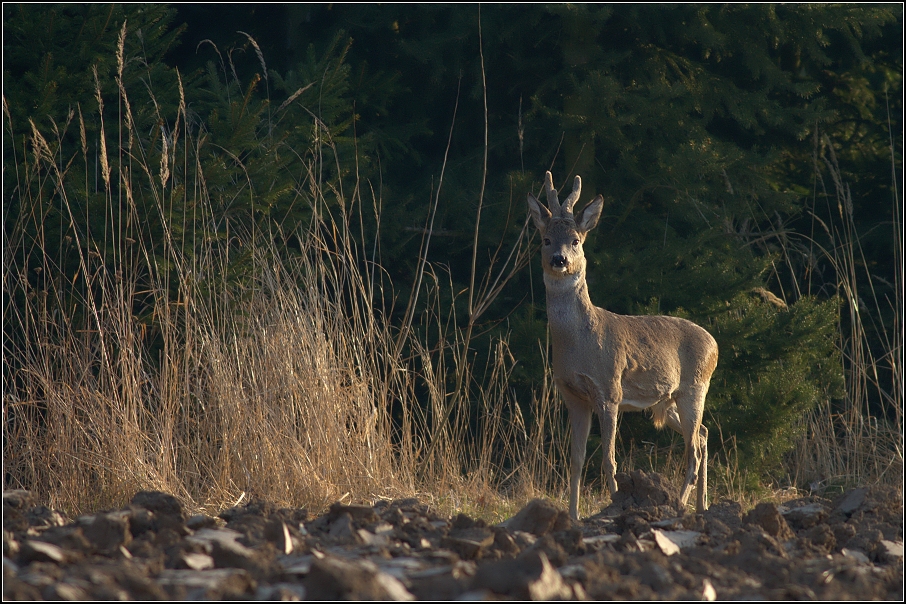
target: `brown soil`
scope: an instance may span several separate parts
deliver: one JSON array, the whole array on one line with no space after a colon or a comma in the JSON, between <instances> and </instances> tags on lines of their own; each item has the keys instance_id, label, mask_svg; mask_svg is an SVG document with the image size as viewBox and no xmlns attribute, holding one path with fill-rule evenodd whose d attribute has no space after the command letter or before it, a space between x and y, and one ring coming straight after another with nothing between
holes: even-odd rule
<instances>
[{"instance_id":1,"label":"brown soil","mask_svg":"<svg viewBox=\"0 0 906 604\"><path fill-rule=\"evenodd\" d=\"M811 496L779 505L763 503L744 515L736 502L717 502L704 514L683 513L670 484L657 474L619 474L619 493L610 507L576 525L552 503L535 499L513 517L495 527L463 515L442 518L415 499L379 502L373 506L334 504L328 513L311 519L304 509L277 508L261 501L228 510L216 518L199 515L186 518L177 499L161 492L139 492L127 508L69 519L43 506L26 490L3 493L3 599L456 599L821 599L903 599L903 505L901 492L881 488L853 489L833 501Z\"/></svg>"}]
</instances>

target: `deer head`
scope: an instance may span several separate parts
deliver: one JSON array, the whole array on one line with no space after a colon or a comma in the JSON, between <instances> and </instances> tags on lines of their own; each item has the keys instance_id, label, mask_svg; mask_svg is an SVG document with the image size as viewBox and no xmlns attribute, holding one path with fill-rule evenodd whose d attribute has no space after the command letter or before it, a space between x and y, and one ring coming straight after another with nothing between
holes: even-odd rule
<instances>
[{"instance_id":1,"label":"deer head","mask_svg":"<svg viewBox=\"0 0 906 604\"><path fill-rule=\"evenodd\" d=\"M597 225L603 208L603 198L600 194L577 215L573 214L573 207L581 194L581 178L577 175L574 180L573 190L561 206L557 192L553 187L552 174L548 171L545 176L544 188L546 193L549 208L540 203L530 192L528 196L528 204L534 223L542 235L542 250L543 268L547 276L563 276L584 273L585 263L584 251L582 246L589 231Z\"/></svg>"}]
</instances>

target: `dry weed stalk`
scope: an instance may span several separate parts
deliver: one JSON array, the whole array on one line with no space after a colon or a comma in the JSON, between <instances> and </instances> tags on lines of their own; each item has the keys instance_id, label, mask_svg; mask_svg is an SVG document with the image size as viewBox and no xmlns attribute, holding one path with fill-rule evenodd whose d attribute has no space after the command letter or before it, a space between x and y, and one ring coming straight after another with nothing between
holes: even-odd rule
<instances>
[{"instance_id":1,"label":"dry weed stalk","mask_svg":"<svg viewBox=\"0 0 906 604\"><path fill-rule=\"evenodd\" d=\"M544 450L550 420L558 430L550 387L541 394L539 419L528 429L507 382L514 363L505 341L492 342L491 362L481 375L470 363L469 338L441 306L439 271L423 257L425 313L409 310L402 330L385 322L390 310L377 295L380 270L370 269L347 225L346 208L362 201L323 187L317 169L309 170L303 190L310 196L313 220L299 235L306 248L294 256L260 242L280 240L280 233L238 233L252 243L252 280L227 282L231 251L206 232L176 235L169 227L176 181L205 182L204 168L186 121L182 87L175 121L158 114L158 124L174 123L171 132L138 133L123 78L125 25L120 36L117 72L119 147L108 154L109 116L100 115L99 147L103 190L90 191L87 131L79 108L79 136L85 172L82 194L105 199L103 230L80 231L73 175L62 169L62 145L49 145L37 126L33 130L33 153L16 164L23 209L4 248L4 319L15 325L23 337L4 343L4 488L29 488L40 493L50 506L75 513L122 505L140 488L173 492L192 508L213 511L251 497L319 509L336 500L361 501L418 494L443 507L474 500L491 509L501 505L500 487L533 495L559 483L543 471L559 472ZM55 255L45 252L48 238L42 212L54 204L68 216L73 245ZM499 275L485 274L469 324L469 329L517 265L512 252ZM174 217L186 224L213 211L204 186L194 189L190 216ZM150 250L145 211L156 212L163 229L162 246ZM77 274L65 275L59 264L64 252L79 255ZM469 409L480 408L478 438L471 438ZM449 375L469 386L462 396L451 397ZM327 210L330 195L345 215L336 221ZM443 345L438 347L425 340L428 329ZM139 190L150 207L137 208ZM430 394L427 407L419 397L424 387ZM100 81L95 90L103 111ZM417 319L422 330L407 329ZM27 263L40 256L38 268Z\"/></svg>"}]
</instances>

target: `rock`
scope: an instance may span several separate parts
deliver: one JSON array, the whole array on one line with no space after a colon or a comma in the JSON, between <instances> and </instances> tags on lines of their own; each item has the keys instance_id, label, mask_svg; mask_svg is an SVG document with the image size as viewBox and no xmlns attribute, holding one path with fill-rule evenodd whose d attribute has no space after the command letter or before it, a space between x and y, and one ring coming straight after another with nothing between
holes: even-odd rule
<instances>
[{"instance_id":1,"label":"rock","mask_svg":"<svg viewBox=\"0 0 906 604\"><path fill-rule=\"evenodd\" d=\"M902 498L894 488L872 486L855 508L809 496L778 506L757 506L742 519L738 503L722 501L701 514L677 513L657 486L672 484L656 475L626 474L623 502L579 523L571 523L563 510L543 501L532 502L498 527L463 514L441 519L415 499L377 503L375 507L338 505L305 526L306 512L257 501L225 511L221 519L195 515L186 522L176 500L150 492L122 510L82 516L71 523L23 493L7 495L3 514L17 514L20 530L4 530L3 598L82 598L87 600L234 599L499 599L672 599L738 600L781 599L902 599Z\"/></svg>"},{"instance_id":2,"label":"rock","mask_svg":"<svg viewBox=\"0 0 906 604\"><path fill-rule=\"evenodd\" d=\"M265 524L264 534L265 538L277 548L278 552L288 555L301 545L301 536L297 530L291 531L290 527L282 520L278 518L273 518Z\"/></svg>"},{"instance_id":3,"label":"rock","mask_svg":"<svg viewBox=\"0 0 906 604\"><path fill-rule=\"evenodd\" d=\"M722 521L718 518L712 518L705 521L705 532L714 539L719 540L723 540L730 536L733 531Z\"/></svg>"},{"instance_id":4,"label":"rock","mask_svg":"<svg viewBox=\"0 0 906 604\"><path fill-rule=\"evenodd\" d=\"M565 565L568 560L569 556L563 547L554 537L553 534L547 534L540 538L527 550L521 556L527 556L534 551L543 553L551 564L555 567L559 567Z\"/></svg>"},{"instance_id":5,"label":"rock","mask_svg":"<svg viewBox=\"0 0 906 604\"><path fill-rule=\"evenodd\" d=\"M255 594L255 600L276 601L302 601L306 599L306 591L303 585L294 583L281 582L268 586L259 586Z\"/></svg>"},{"instance_id":6,"label":"rock","mask_svg":"<svg viewBox=\"0 0 906 604\"><path fill-rule=\"evenodd\" d=\"M552 565L544 553L539 551L531 551L514 559L488 563L478 568L472 584L472 590L486 589L497 594L524 600L556 600L571 599L575 596L572 588L565 582L559 572Z\"/></svg>"},{"instance_id":7,"label":"rock","mask_svg":"<svg viewBox=\"0 0 906 604\"><path fill-rule=\"evenodd\" d=\"M86 539L98 553L109 555L119 550L121 546L127 545L132 541L132 536L129 530L129 515L128 511L94 515L83 527L82 531Z\"/></svg>"},{"instance_id":8,"label":"rock","mask_svg":"<svg viewBox=\"0 0 906 604\"><path fill-rule=\"evenodd\" d=\"M135 506L141 507L158 515L178 518L181 522L184 519L182 506L178 499L168 494L157 491L139 491L132 499L130 503Z\"/></svg>"},{"instance_id":9,"label":"rock","mask_svg":"<svg viewBox=\"0 0 906 604\"><path fill-rule=\"evenodd\" d=\"M794 535L792 531L776 505L772 503L767 502L758 504L754 509L747 513L743 519L743 523L758 525L770 535L784 541L794 538Z\"/></svg>"},{"instance_id":10,"label":"rock","mask_svg":"<svg viewBox=\"0 0 906 604\"><path fill-rule=\"evenodd\" d=\"M225 524L222 519L208 516L204 514L197 514L190 517L186 522L186 527L191 530L196 531L205 528L217 528Z\"/></svg>"},{"instance_id":11,"label":"rock","mask_svg":"<svg viewBox=\"0 0 906 604\"><path fill-rule=\"evenodd\" d=\"M37 498L35 494L29 491L21 489L14 489L10 490L4 490L2 496L4 517L8 511L15 509L25 510L38 504Z\"/></svg>"},{"instance_id":12,"label":"rock","mask_svg":"<svg viewBox=\"0 0 906 604\"><path fill-rule=\"evenodd\" d=\"M154 513L147 509L140 506L130 505L127 509L129 513L129 531L133 538L139 537L150 531L158 530L166 526L180 525L181 523L178 517L172 516L162 523L157 520Z\"/></svg>"},{"instance_id":13,"label":"rock","mask_svg":"<svg viewBox=\"0 0 906 604\"><path fill-rule=\"evenodd\" d=\"M346 505L335 503L331 505L328 518L332 522L344 515L348 515L353 520L357 523L365 524L377 522L378 518L377 514L373 508L369 506L357 505Z\"/></svg>"},{"instance_id":14,"label":"rock","mask_svg":"<svg viewBox=\"0 0 906 604\"><path fill-rule=\"evenodd\" d=\"M597 550L601 545L608 544L612 544L620 540L620 534L604 534L602 535L598 535L583 538L583 543L587 546Z\"/></svg>"},{"instance_id":15,"label":"rock","mask_svg":"<svg viewBox=\"0 0 906 604\"><path fill-rule=\"evenodd\" d=\"M903 542L893 542L882 538L881 543L883 556L882 557L885 562L892 562L901 561L904 556L904 546Z\"/></svg>"},{"instance_id":16,"label":"rock","mask_svg":"<svg viewBox=\"0 0 906 604\"><path fill-rule=\"evenodd\" d=\"M808 544L820 551L824 553L830 553L836 547L836 539L833 530L826 524L817 524L806 531L805 536Z\"/></svg>"},{"instance_id":17,"label":"rock","mask_svg":"<svg viewBox=\"0 0 906 604\"><path fill-rule=\"evenodd\" d=\"M256 584L248 572L242 569L229 568L199 571L195 570L174 570L168 569L161 572L157 581L174 600L229 599L243 599L256 589Z\"/></svg>"},{"instance_id":18,"label":"rock","mask_svg":"<svg viewBox=\"0 0 906 604\"><path fill-rule=\"evenodd\" d=\"M42 505L38 505L28 510L26 516L31 527L43 530L54 527L62 527L68 523L68 519L61 513L55 510L52 510Z\"/></svg>"},{"instance_id":19,"label":"rock","mask_svg":"<svg viewBox=\"0 0 906 604\"><path fill-rule=\"evenodd\" d=\"M3 529L12 532L23 532L30 526L26 515L27 510L37 503L37 498L32 492L20 489L3 491L2 497L3 501Z\"/></svg>"},{"instance_id":20,"label":"rock","mask_svg":"<svg viewBox=\"0 0 906 604\"><path fill-rule=\"evenodd\" d=\"M239 532L242 535L239 540L245 545L253 547L261 544L267 540L266 535L267 520L265 515L257 515L246 510L242 513L234 515L226 524L226 528Z\"/></svg>"},{"instance_id":21,"label":"rock","mask_svg":"<svg viewBox=\"0 0 906 604\"><path fill-rule=\"evenodd\" d=\"M390 544L390 540L387 534L375 534L365 529L357 529L355 532L357 541L362 544L374 548L379 548L384 547Z\"/></svg>"},{"instance_id":22,"label":"rock","mask_svg":"<svg viewBox=\"0 0 906 604\"><path fill-rule=\"evenodd\" d=\"M33 561L46 562L51 562L59 564L72 559L72 555L66 552L58 546L45 542L28 539L21 544L19 555L19 560L26 564Z\"/></svg>"},{"instance_id":23,"label":"rock","mask_svg":"<svg viewBox=\"0 0 906 604\"><path fill-rule=\"evenodd\" d=\"M77 525L67 525L69 526L51 528L41 533L39 539L44 542L50 543L66 550L88 554L95 550L94 546L85 538L82 527Z\"/></svg>"},{"instance_id":24,"label":"rock","mask_svg":"<svg viewBox=\"0 0 906 604\"><path fill-rule=\"evenodd\" d=\"M524 531L540 537L550 532L566 530L572 527L572 522L566 511L543 499L535 499L530 502L514 516L498 525L512 531Z\"/></svg>"},{"instance_id":25,"label":"rock","mask_svg":"<svg viewBox=\"0 0 906 604\"><path fill-rule=\"evenodd\" d=\"M431 569L430 574L417 574L409 577L411 593L419 600L453 600L462 599L467 590L472 577L456 571L456 566Z\"/></svg>"},{"instance_id":26,"label":"rock","mask_svg":"<svg viewBox=\"0 0 906 604\"><path fill-rule=\"evenodd\" d=\"M82 581L86 588L91 599L102 600L123 600L127 599L148 600L160 600L168 597L164 589L148 577L149 569L142 564L126 559L107 559L96 557L86 560L67 570L68 579Z\"/></svg>"},{"instance_id":27,"label":"rock","mask_svg":"<svg viewBox=\"0 0 906 604\"><path fill-rule=\"evenodd\" d=\"M842 548L841 553L844 557L848 559L853 560L861 564L868 564L870 561L866 554L861 551L854 549Z\"/></svg>"},{"instance_id":28,"label":"rock","mask_svg":"<svg viewBox=\"0 0 906 604\"><path fill-rule=\"evenodd\" d=\"M834 511L850 517L864 503L868 490L867 488L855 488L843 494L835 503Z\"/></svg>"},{"instance_id":29,"label":"rock","mask_svg":"<svg viewBox=\"0 0 906 604\"><path fill-rule=\"evenodd\" d=\"M239 568L247 570L254 578L263 579L267 572L267 561L261 558L261 554L243 545L237 541L224 541L213 541L210 554L216 568Z\"/></svg>"},{"instance_id":30,"label":"rock","mask_svg":"<svg viewBox=\"0 0 906 604\"><path fill-rule=\"evenodd\" d=\"M503 527L496 526L491 528L494 534L493 547L504 556L514 556L520 553L522 548L520 548L511 532Z\"/></svg>"},{"instance_id":31,"label":"rock","mask_svg":"<svg viewBox=\"0 0 906 604\"><path fill-rule=\"evenodd\" d=\"M800 502L787 502L786 504L777 507L791 527L796 530L808 529L820 523L825 522L828 517L828 510L826 506L819 502L803 502L799 505Z\"/></svg>"},{"instance_id":32,"label":"rock","mask_svg":"<svg viewBox=\"0 0 906 604\"><path fill-rule=\"evenodd\" d=\"M702 585L702 595L701 600L710 602L717 600L717 594L715 589L710 579L704 577Z\"/></svg>"},{"instance_id":33,"label":"rock","mask_svg":"<svg viewBox=\"0 0 906 604\"><path fill-rule=\"evenodd\" d=\"M679 502L679 493L675 485L661 475L656 473L648 474L641 470L635 470L629 473L619 472L615 477L617 484L617 493L612 495L612 505L607 507L623 510L630 508L667 508L657 512L658 519L662 517L670 517L678 515L682 507Z\"/></svg>"},{"instance_id":34,"label":"rock","mask_svg":"<svg viewBox=\"0 0 906 604\"><path fill-rule=\"evenodd\" d=\"M470 528L454 529L445 537L441 539L440 546L450 549L455 552L464 560L472 560L478 557L482 551L492 545L495 540L495 533L491 530L487 528L477 527Z\"/></svg>"},{"instance_id":35,"label":"rock","mask_svg":"<svg viewBox=\"0 0 906 604\"><path fill-rule=\"evenodd\" d=\"M832 528L836 542L840 544L845 544L856 535L856 527L849 522L840 522L832 525Z\"/></svg>"},{"instance_id":36,"label":"rock","mask_svg":"<svg viewBox=\"0 0 906 604\"><path fill-rule=\"evenodd\" d=\"M718 520L725 526L732 530L740 528L742 524L741 518L742 510L741 505L737 502L725 500L713 504L702 514L707 525L714 520Z\"/></svg>"},{"instance_id":37,"label":"rock","mask_svg":"<svg viewBox=\"0 0 906 604\"><path fill-rule=\"evenodd\" d=\"M209 548L209 545L216 541L221 542L226 541L235 542L243 535L237 531L227 528L206 528L199 530L192 535L186 538L186 541L199 543L205 545Z\"/></svg>"},{"instance_id":38,"label":"rock","mask_svg":"<svg viewBox=\"0 0 906 604\"><path fill-rule=\"evenodd\" d=\"M352 517L349 513L344 512L333 520L329 526L328 535L333 539L340 542L351 543L360 543Z\"/></svg>"},{"instance_id":39,"label":"rock","mask_svg":"<svg viewBox=\"0 0 906 604\"><path fill-rule=\"evenodd\" d=\"M51 600L82 601L89 600L88 591L85 584L79 585L71 581L67 581L50 585L42 591L42 599Z\"/></svg>"},{"instance_id":40,"label":"rock","mask_svg":"<svg viewBox=\"0 0 906 604\"><path fill-rule=\"evenodd\" d=\"M3 581L3 601L36 601L42 599L41 593L36 587L25 582L14 576L7 578L5 577Z\"/></svg>"},{"instance_id":41,"label":"rock","mask_svg":"<svg viewBox=\"0 0 906 604\"><path fill-rule=\"evenodd\" d=\"M4 529L3 532L3 557L4 561L8 559L17 557L20 547L19 543L11 532Z\"/></svg>"},{"instance_id":42,"label":"rock","mask_svg":"<svg viewBox=\"0 0 906 604\"><path fill-rule=\"evenodd\" d=\"M663 531L659 529L652 529L652 533L656 544L665 555L670 556L679 553L681 549L695 546L702 533L695 531L685 531L681 530L675 531Z\"/></svg>"},{"instance_id":43,"label":"rock","mask_svg":"<svg viewBox=\"0 0 906 604\"><path fill-rule=\"evenodd\" d=\"M304 581L307 598L317 600L411 600L415 597L398 580L386 573L382 572L370 561L346 560L332 556L313 559L311 569Z\"/></svg>"},{"instance_id":44,"label":"rock","mask_svg":"<svg viewBox=\"0 0 906 604\"><path fill-rule=\"evenodd\" d=\"M210 555L202 553L186 552L181 552L180 557L183 568L199 571L214 568L215 564L214 560Z\"/></svg>"}]
</instances>

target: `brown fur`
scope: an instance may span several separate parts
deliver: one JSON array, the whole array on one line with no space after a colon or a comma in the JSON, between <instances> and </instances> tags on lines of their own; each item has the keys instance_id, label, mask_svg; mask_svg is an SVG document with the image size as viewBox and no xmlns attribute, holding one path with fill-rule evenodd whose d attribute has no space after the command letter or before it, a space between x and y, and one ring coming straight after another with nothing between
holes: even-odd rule
<instances>
[{"instance_id":1,"label":"brown fur","mask_svg":"<svg viewBox=\"0 0 906 604\"><path fill-rule=\"evenodd\" d=\"M622 316L594 306L589 297L586 279L586 260L582 246L589 232L597 225L603 206L603 198L599 195L577 215L571 211L581 192L581 179L576 176L572 193L561 207L549 171L544 184L550 210L529 194L528 201L532 219L542 235L542 263L547 294L547 309L553 351L552 358L555 382L568 408L572 427L570 497L570 515L577 520L579 484L592 412L596 412L601 423L605 478L612 494L616 492L614 445L617 415L620 410L650 410L655 427L669 426L683 435L686 443L687 473L680 500L685 504L693 488L697 487L696 507L700 512L707 508L707 430L701 423L706 394L718 357L717 344L707 331L687 320L666 316Z\"/></svg>"}]
</instances>

